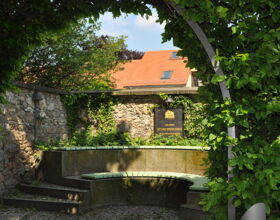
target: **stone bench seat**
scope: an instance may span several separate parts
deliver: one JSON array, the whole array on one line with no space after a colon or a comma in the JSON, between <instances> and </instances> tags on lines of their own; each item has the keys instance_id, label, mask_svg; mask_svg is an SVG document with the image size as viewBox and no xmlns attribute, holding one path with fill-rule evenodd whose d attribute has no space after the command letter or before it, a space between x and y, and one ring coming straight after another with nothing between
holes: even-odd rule
<instances>
[{"instance_id":1,"label":"stone bench seat","mask_svg":"<svg viewBox=\"0 0 280 220\"><path fill-rule=\"evenodd\" d=\"M122 172L108 172L94 173L82 174L81 177L87 179L99 180L102 179L126 178L165 178L181 180L186 181L191 183L190 190L201 191L208 191L208 188L203 185L208 182L208 178L207 177L193 174L182 173L172 172L156 172L150 171L152 172L146 171L124 171Z\"/></svg>"},{"instance_id":2,"label":"stone bench seat","mask_svg":"<svg viewBox=\"0 0 280 220\"><path fill-rule=\"evenodd\" d=\"M139 146L135 147L131 146L107 146L103 147L80 147L60 148L54 151L48 151L44 152L44 167L43 165L45 179L49 182L59 184L63 183L71 185L86 186L86 189L90 189L91 207L113 205L153 205L178 208L182 205L186 203L186 194L190 191L207 191L203 184L207 182L207 178L202 176L206 167L201 165L207 156L207 149L197 146ZM74 182L71 177L77 177Z\"/></svg>"}]
</instances>

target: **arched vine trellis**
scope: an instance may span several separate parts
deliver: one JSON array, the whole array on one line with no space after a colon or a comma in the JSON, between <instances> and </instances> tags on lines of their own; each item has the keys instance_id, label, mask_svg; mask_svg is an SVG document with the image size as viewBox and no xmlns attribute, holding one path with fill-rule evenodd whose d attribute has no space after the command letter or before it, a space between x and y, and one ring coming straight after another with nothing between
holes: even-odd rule
<instances>
[{"instance_id":1,"label":"arched vine trellis","mask_svg":"<svg viewBox=\"0 0 280 220\"><path fill-rule=\"evenodd\" d=\"M215 60L216 55L212 46L209 42L205 34L201 28L196 22L192 21L186 20L187 24L191 27L202 44L211 62L213 69L214 67L215 74L223 76L225 74L224 73L220 65L220 62ZM221 82L219 82L220 89L224 100L231 100L231 98L229 90L226 86L226 81L224 80ZM236 218L235 208L232 204L232 199L229 199L228 204L228 220L235 220ZM185 12L183 8L176 4L172 1L166 1L166 3L173 7L176 11L176 12L182 16ZM228 132L228 134L232 139L236 138L236 131L235 126L232 126L227 128ZM228 148L228 160L232 159L234 157L232 151L232 146ZM228 178L229 182L232 175L232 169L233 169L229 164L228 167Z\"/></svg>"},{"instance_id":2,"label":"arched vine trellis","mask_svg":"<svg viewBox=\"0 0 280 220\"><path fill-rule=\"evenodd\" d=\"M189 57L189 64L201 64L198 68L201 73L215 72L218 80L207 79L207 87L215 91L214 83L219 82L223 97L226 101L214 103L220 112L216 118L218 132L208 135L213 144L219 147L226 143L228 136L235 138L234 123L241 129L243 139L237 138L240 143L233 150L236 155L232 160L236 168L232 170L241 181L232 177L233 186L238 189L238 196L244 200L235 199L235 206L241 206L246 209L251 205L260 200L264 200L268 207L272 208L276 203L280 203L279 186L279 159L275 156L280 149L277 130L280 126L279 113L279 77L280 43L279 28L280 18L279 14L280 6L279 0L254 1L246 0L233 1L229 0L216 1L212 0L199 1L195 0L84 0L48 0L36 1L16 0L14 1L0 1L0 94L10 87L9 81L20 67L28 53L34 46L39 45L42 37L50 31L56 31L67 26L67 23L76 21L82 17L94 16L96 18L101 14L108 11L118 17L122 12L144 15L151 15L148 3L157 9L160 22L166 21L167 23L163 37L167 40L173 38L176 45L182 49L182 55ZM220 64L226 72L227 83L233 93L231 97L227 88ZM232 193L220 181L221 190L227 190L226 196ZM228 219L234 219L234 209L229 209ZM228 125L228 135L223 133L223 127L219 124ZM211 62L207 63L207 57L201 46L202 44ZM186 51L194 46L198 51L193 52ZM208 41L217 49L216 54ZM222 166L215 170L224 171L224 167ZM231 141L227 146L232 146L235 141ZM226 102L232 98L232 105ZM231 152L229 147L229 158L232 158ZM215 160L225 160L221 156ZM245 169L248 176L243 175ZM246 151L241 147L246 145ZM197 42L196 37L202 42ZM258 185L253 182L258 180ZM246 179L251 178L251 182ZM250 193L251 188L255 188Z\"/></svg>"}]
</instances>

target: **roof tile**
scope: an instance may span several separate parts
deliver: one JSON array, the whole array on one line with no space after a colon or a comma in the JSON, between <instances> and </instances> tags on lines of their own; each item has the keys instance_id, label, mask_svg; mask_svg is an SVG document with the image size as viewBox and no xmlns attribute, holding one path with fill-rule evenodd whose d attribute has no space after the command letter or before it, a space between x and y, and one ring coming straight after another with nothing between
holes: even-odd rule
<instances>
[{"instance_id":1,"label":"roof tile","mask_svg":"<svg viewBox=\"0 0 280 220\"><path fill-rule=\"evenodd\" d=\"M115 79L116 89L123 89L129 87L157 86L165 86L169 85L177 86L179 85L186 86L189 75L191 71L189 68L186 68L186 58L178 57L180 58L171 58L173 52L177 52L177 50L166 50L162 51L151 51L145 52L144 56L139 60L133 60L123 65L123 70L117 72L113 74L113 78ZM172 75L170 79L161 79L163 71L172 71Z\"/></svg>"}]
</instances>

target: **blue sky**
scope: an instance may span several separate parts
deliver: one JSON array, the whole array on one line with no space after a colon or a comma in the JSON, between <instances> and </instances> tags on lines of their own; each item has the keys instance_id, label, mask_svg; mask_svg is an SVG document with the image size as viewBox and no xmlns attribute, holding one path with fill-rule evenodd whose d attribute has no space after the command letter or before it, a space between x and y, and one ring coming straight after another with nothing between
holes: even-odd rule
<instances>
[{"instance_id":1,"label":"blue sky","mask_svg":"<svg viewBox=\"0 0 280 220\"><path fill-rule=\"evenodd\" d=\"M163 33L164 28L164 24L160 25L161 24L154 22L158 19L157 14L153 9L153 15L147 20L139 15L139 16L131 14L127 15L123 15L115 19L113 18L111 13L106 13L100 16L101 28L96 34L100 35L121 36L119 35L127 36L126 42L128 49L141 51L146 52L144 51L157 50L163 50L178 49L174 47L172 42L169 42L162 44L161 33Z\"/></svg>"}]
</instances>

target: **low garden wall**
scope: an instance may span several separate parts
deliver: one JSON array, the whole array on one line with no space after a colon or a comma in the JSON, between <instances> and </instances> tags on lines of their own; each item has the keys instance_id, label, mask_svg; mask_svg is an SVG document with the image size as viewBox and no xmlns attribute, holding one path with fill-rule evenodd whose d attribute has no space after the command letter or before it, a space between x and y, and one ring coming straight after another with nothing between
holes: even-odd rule
<instances>
[{"instance_id":1,"label":"low garden wall","mask_svg":"<svg viewBox=\"0 0 280 220\"><path fill-rule=\"evenodd\" d=\"M167 206L177 208L186 202L186 194L193 182L180 179L165 177L160 174L168 172L173 173L182 173L199 175L203 175L206 168L203 164L203 159L207 157L207 148L187 146L144 146L134 147L114 146L112 147L79 147L63 148L44 152L44 157L42 169L46 182L65 184L65 179L76 177L78 178L83 174L110 172L115 173L120 171L124 171L128 173L159 173L160 176L137 176L133 177L125 176L122 178L104 178L92 180L90 184L91 198L91 207L110 205L152 205Z\"/></svg>"},{"instance_id":2,"label":"low garden wall","mask_svg":"<svg viewBox=\"0 0 280 220\"><path fill-rule=\"evenodd\" d=\"M203 164L203 159L207 157L207 150L201 147L169 146L151 146L129 147L109 147L67 148L63 150L53 151L48 151L44 152L44 160L46 163L44 165L44 175L47 181L56 182L59 178L69 176L78 176L85 173L104 172L131 171L154 171L173 172L203 175L206 168Z\"/></svg>"}]
</instances>

